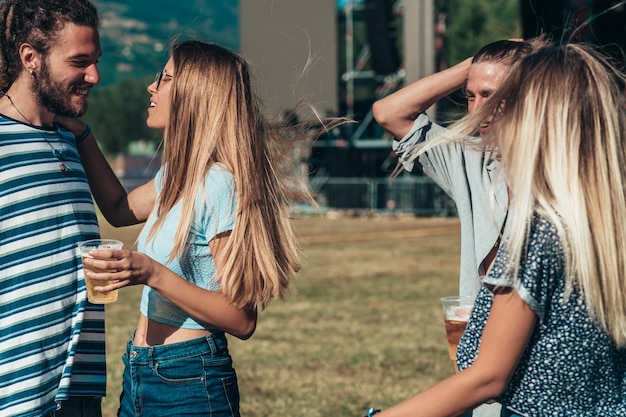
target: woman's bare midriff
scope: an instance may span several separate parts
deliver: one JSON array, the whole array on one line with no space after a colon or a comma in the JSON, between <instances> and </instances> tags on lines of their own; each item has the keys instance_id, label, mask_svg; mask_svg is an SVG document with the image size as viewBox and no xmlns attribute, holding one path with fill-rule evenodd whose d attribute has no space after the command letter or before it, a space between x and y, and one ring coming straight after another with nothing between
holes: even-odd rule
<instances>
[{"instance_id":1,"label":"woman's bare midriff","mask_svg":"<svg viewBox=\"0 0 626 417\"><path fill-rule=\"evenodd\" d=\"M135 333L133 343L135 346L144 347L161 345L182 342L199 338L211 333L210 331L206 330L184 329L156 322L147 318L147 317L140 313L139 321Z\"/></svg>"}]
</instances>

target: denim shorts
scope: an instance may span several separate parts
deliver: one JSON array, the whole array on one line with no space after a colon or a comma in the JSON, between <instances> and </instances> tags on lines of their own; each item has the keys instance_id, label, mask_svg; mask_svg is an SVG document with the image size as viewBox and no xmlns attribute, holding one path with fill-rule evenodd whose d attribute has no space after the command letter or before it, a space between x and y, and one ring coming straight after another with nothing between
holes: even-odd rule
<instances>
[{"instance_id":1,"label":"denim shorts","mask_svg":"<svg viewBox=\"0 0 626 417\"><path fill-rule=\"evenodd\" d=\"M228 349L225 333L213 333L201 338L183 342L149 347L139 347L132 345L133 336L128 342L127 351L122 357L125 367L123 377L123 384L118 416L123 417L207 416L220 417L239 417L239 394L236 375Z\"/></svg>"}]
</instances>

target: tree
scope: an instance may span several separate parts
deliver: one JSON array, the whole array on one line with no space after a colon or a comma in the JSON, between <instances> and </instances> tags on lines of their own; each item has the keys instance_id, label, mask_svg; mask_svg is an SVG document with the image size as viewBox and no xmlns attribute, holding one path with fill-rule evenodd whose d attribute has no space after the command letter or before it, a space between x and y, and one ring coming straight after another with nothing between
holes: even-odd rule
<instances>
[{"instance_id":1,"label":"tree","mask_svg":"<svg viewBox=\"0 0 626 417\"><path fill-rule=\"evenodd\" d=\"M149 81L143 80L125 80L116 84L102 87L96 87L90 95L88 111L84 117L85 121L91 125L100 146L105 154L114 155L126 152L130 142L141 140L151 142L159 139L159 134L147 127L145 122L149 105L149 95L146 89Z\"/></svg>"},{"instance_id":2,"label":"tree","mask_svg":"<svg viewBox=\"0 0 626 417\"><path fill-rule=\"evenodd\" d=\"M449 66L453 65L474 54L484 45L497 40L522 37L521 8L519 0L435 0L436 11L446 14L447 32L447 62Z\"/></svg>"}]
</instances>

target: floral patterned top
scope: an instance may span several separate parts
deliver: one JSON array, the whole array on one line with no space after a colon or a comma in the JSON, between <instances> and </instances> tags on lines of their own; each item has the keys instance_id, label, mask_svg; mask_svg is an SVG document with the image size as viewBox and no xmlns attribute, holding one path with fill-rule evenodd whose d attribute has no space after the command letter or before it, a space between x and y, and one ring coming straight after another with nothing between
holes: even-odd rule
<instances>
[{"instance_id":1,"label":"floral patterned top","mask_svg":"<svg viewBox=\"0 0 626 417\"><path fill-rule=\"evenodd\" d=\"M483 330L492 305L493 295L484 284L514 287L520 296L536 314L539 320L510 382L504 393L496 400L518 414L528 417L544 416L609 417L626 416L626 349L618 349L605 332L590 319L581 294L576 290L565 300L564 260L563 251L555 226L547 220L535 215L531 228L526 252L523 254L518 283L510 276L503 275L508 255L505 245L501 245L497 258L489 275L485 277L466 330L459 344L457 358L460 371L469 368L476 358Z\"/></svg>"}]
</instances>

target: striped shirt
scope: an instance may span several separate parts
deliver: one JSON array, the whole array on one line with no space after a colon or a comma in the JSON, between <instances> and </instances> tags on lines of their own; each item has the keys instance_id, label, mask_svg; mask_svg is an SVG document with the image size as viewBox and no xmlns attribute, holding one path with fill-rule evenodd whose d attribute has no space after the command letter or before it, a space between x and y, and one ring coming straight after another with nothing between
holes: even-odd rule
<instances>
[{"instance_id":1,"label":"striped shirt","mask_svg":"<svg viewBox=\"0 0 626 417\"><path fill-rule=\"evenodd\" d=\"M69 131L36 127L18 122L0 115L0 416L42 416L56 409L57 402L76 395L105 396L106 374L104 348L104 307L87 303L81 262L75 250L78 241L100 237L95 208L73 135ZM61 172L59 154L69 171Z\"/></svg>"}]
</instances>

